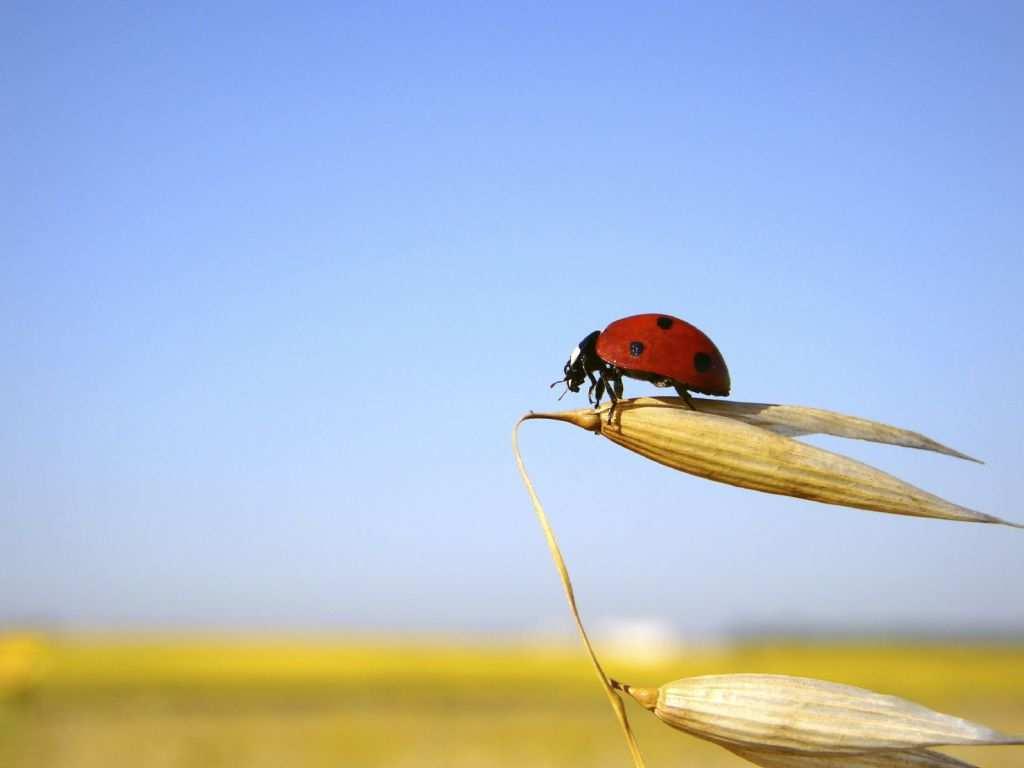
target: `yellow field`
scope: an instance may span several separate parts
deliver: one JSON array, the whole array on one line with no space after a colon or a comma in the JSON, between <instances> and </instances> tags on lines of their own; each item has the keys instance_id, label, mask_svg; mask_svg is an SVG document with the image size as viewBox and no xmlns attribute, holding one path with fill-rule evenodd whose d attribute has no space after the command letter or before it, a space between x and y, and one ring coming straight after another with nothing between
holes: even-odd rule
<instances>
[{"instance_id":1,"label":"yellow field","mask_svg":"<svg viewBox=\"0 0 1024 768\"><path fill-rule=\"evenodd\" d=\"M304 766L417 768L421 766L619 766L629 768L629 756L601 691L580 649L460 646L454 643L375 640L268 640L264 638L54 638L0 636L0 766L55 768L182 766ZM630 683L656 685L684 675L749 671L809 675L892 693L1011 732L1024 732L1024 646L980 646L754 645L726 650L693 652L648 668L606 657L609 672ZM748 765L722 750L665 727L633 705L630 714L651 768L684 766L733 767ZM988 768L1024 766L1024 747L948 750Z\"/></svg>"}]
</instances>

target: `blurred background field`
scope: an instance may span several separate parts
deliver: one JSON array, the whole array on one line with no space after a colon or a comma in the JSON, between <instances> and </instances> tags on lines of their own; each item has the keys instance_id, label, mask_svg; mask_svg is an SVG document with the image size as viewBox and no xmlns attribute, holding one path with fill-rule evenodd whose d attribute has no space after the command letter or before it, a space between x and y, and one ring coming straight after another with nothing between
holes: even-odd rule
<instances>
[{"instance_id":1,"label":"blurred background field","mask_svg":"<svg viewBox=\"0 0 1024 768\"><path fill-rule=\"evenodd\" d=\"M51 768L90 768L94 766L396 766L625 766L629 760L611 713L580 650L573 646L467 644L445 640L377 637L335 638L244 636L46 636L25 634L0 639L0 765ZM753 671L807 675L854 684L908 697L921 703L1009 731L1024 732L1024 644L828 643L763 642L661 655L649 666L608 656L610 673L637 684L660 684L684 675ZM659 725L648 713L631 706L631 716L651 765L738 766L746 764L720 749ZM1020 765L1019 749L949 750L990 768Z\"/></svg>"},{"instance_id":2,"label":"blurred background field","mask_svg":"<svg viewBox=\"0 0 1024 768\"><path fill-rule=\"evenodd\" d=\"M559 408L552 382L583 335L635 312L669 312L705 329L727 358L736 400L820 406L920 431L986 462L985 466L857 441L814 439L959 504L1023 523L1024 407L1021 297L1024 293L1024 3L467 4L433 3L185 4L4 4L0 14L0 351L0 768L628 766L627 750L580 647L525 640L568 625L567 609L510 453L510 429L521 413ZM1024 639L1022 531L869 514L741 490L675 473L564 425L533 423L522 434L524 458L559 536L589 627L653 623L691 649L617 655L657 660L657 667L634 668L597 643L615 676L649 685L705 672L777 671L865 685L1000 728L1024 733L1024 646L976 642L979 637ZM630 710L651 768L739 767L737 759ZM1024 764L1024 748L965 752L987 768ZM793 629L886 642L767 642ZM954 638L942 644L888 642L894 636ZM631 381L628 395L651 394L654 387ZM583 407L583 392L560 404Z\"/></svg>"}]
</instances>

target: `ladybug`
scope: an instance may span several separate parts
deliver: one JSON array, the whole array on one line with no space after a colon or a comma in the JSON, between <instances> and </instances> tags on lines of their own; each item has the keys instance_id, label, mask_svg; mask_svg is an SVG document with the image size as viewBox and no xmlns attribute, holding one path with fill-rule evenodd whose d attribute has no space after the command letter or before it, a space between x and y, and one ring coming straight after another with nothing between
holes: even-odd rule
<instances>
[{"instance_id":1,"label":"ladybug","mask_svg":"<svg viewBox=\"0 0 1024 768\"><path fill-rule=\"evenodd\" d=\"M692 409L689 391L725 397L730 393L730 378L726 364L716 345L700 329L681 319L666 314L641 314L615 320L603 331L594 331L586 336L573 351L564 368L564 378L551 385L564 383L569 391L576 393L587 378L591 382L587 398L597 408L606 391L612 403L612 411L623 392L622 376L648 381L659 387L673 387Z\"/></svg>"}]
</instances>

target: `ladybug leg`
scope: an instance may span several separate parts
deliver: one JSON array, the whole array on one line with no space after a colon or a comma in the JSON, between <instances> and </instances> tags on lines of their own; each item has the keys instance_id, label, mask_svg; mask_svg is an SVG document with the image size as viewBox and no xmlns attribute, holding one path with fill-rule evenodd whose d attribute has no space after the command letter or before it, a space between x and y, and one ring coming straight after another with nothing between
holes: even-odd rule
<instances>
[{"instance_id":1,"label":"ladybug leg","mask_svg":"<svg viewBox=\"0 0 1024 768\"><path fill-rule=\"evenodd\" d=\"M600 377L591 389L595 396L591 401L596 409L599 406L606 389L606 383L603 377Z\"/></svg>"},{"instance_id":2,"label":"ladybug leg","mask_svg":"<svg viewBox=\"0 0 1024 768\"><path fill-rule=\"evenodd\" d=\"M685 403L691 410L696 410L688 391L686 388L680 385L675 385L674 388Z\"/></svg>"},{"instance_id":3,"label":"ladybug leg","mask_svg":"<svg viewBox=\"0 0 1024 768\"><path fill-rule=\"evenodd\" d=\"M616 375L612 380L614 387L614 391L617 399L621 399L623 396L623 384L621 375Z\"/></svg>"},{"instance_id":4,"label":"ladybug leg","mask_svg":"<svg viewBox=\"0 0 1024 768\"><path fill-rule=\"evenodd\" d=\"M588 392L588 400L592 405L595 404L594 395L599 383L591 371L587 371L587 375L591 383ZM600 394L598 394L598 402L600 398Z\"/></svg>"},{"instance_id":5,"label":"ladybug leg","mask_svg":"<svg viewBox=\"0 0 1024 768\"><path fill-rule=\"evenodd\" d=\"M615 410L620 398L616 395L612 387L608 387L608 392L611 402L611 406L608 412L608 423L611 424Z\"/></svg>"},{"instance_id":6,"label":"ladybug leg","mask_svg":"<svg viewBox=\"0 0 1024 768\"><path fill-rule=\"evenodd\" d=\"M605 370L603 372L602 383L605 376L609 380L606 386L611 403L611 406L608 413L608 423L611 423L617 403L622 398L623 390L622 375L613 370Z\"/></svg>"}]
</instances>

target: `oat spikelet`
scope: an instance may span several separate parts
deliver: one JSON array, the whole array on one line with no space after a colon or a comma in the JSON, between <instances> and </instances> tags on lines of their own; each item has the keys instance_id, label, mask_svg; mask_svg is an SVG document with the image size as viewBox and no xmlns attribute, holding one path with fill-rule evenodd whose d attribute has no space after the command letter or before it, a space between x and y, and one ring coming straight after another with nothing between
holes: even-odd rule
<instances>
[{"instance_id":1,"label":"oat spikelet","mask_svg":"<svg viewBox=\"0 0 1024 768\"><path fill-rule=\"evenodd\" d=\"M990 515L954 504L861 462L821 449L731 417L701 412L679 405L675 398L641 398L620 401L609 424L606 407L548 414L532 414L528 417L562 420L598 433L619 445L669 467L701 477L759 491L790 496L832 504L903 515L1019 526Z\"/></svg>"},{"instance_id":2,"label":"oat spikelet","mask_svg":"<svg viewBox=\"0 0 1024 768\"><path fill-rule=\"evenodd\" d=\"M698 411L737 419L789 437L814 434L824 434L931 451L978 463L984 462L942 444L922 434L875 421L827 410L803 406L753 403L702 398L694 398L692 402ZM656 398L679 405L684 404L680 398Z\"/></svg>"},{"instance_id":3,"label":"oat spikelet","mask_svg":"<svg viewBox=\"0 0 1024 768\"><path fill-rule=\"evenodd\" d=\"M931 710L897 697L879 694L864 689L807 678L760 674L734 674L693 677L670 682L658 689L640 688L614 683L669 726L733 749L821 756L859 755L874 752L913 751L937 745L1003 745L1024 744L1024 739L1002 734L982 725Z\"/></svg>"},{"instance_id":4,"label":"oat spikelet","mask_svg":"<svg viewBox=\"0 0 1024 768\"><path fill-rule=\"evenodd\" d=\"M879 752L859 755L821 756L737 749L729 748L734 754L762 768L978 768L974 765L938 752L924 749L911 751Z\"/></svg>"}]
</instances>

